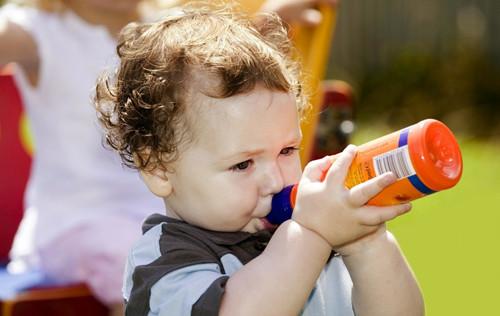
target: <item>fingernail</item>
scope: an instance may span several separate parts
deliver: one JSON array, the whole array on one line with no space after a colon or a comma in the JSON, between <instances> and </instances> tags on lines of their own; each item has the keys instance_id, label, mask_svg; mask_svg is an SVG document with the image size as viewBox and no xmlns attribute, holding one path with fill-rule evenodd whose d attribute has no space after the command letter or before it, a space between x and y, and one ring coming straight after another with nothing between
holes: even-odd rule
<instances>
[{"instance_id":1,"label":"fingernail","mask_svg":"<svg viewBox=\"0 0 500 316\"><path fill-rule=\"evenodd\" d=\"M395 182L396 182L397 178L396 177L393 173L386 173L382 179L383 184L385 185L389 185Z\"/></svg>"},{"instance_id":2,"label":"fingernail","mask_svg":"<svg viewBox=\"0 0 500 316\"><path fill-rule=\"evenodd\" d=\"M349 144L344 150L344 151L349 152L353 152L358 148L355 145L351 144Z\"/></svg>"}]
</instances>

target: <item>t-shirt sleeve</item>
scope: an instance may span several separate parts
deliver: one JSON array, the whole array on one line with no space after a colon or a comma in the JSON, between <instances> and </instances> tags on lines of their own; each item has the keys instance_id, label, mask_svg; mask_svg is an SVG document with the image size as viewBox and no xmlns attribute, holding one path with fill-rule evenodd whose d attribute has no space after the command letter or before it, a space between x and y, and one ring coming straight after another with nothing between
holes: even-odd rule
<instances>
[{"instance_id":1,"label":"t-shirt sleeve","mask_svg":"<svg viewBox=\"0 0 500 316\"><path fill-rule=\"evenodd\" d=\"M225 284L229 277L221 260L214 250L195 238L176 229L175 225L170 225L170 229L159 240L159 248L155 251L140 248L136 246L133 255L134 259L129 258L130 267L126 270L131 274L130 278L126 278L129 282L126 298L126 315L156 315L160 316L173 315L179 316L196 315L217 315L225 288ZM146 233L143 239L158 236L159 225ZM152 245L156 244L150 240L143 244ZM148 256L148 260L140 259ZM145 256L146 253L151 255Z\"/></svg>"},{"instance_id":2,"label":"t-shirt sleeve","mask_svg":"<svg viewBox=\"0 0 500 316\"><path fill-rule=\"evenodd\" d=\"M193 306L192 309L192 315L195 316L214 315L218 315L222 298L225 288L226 283L228 279L228 276L222 276L214 281Z\"/></svg>"},{"instance_id":3,"label":"t-shirt sleeve","mask_svg":"<svg viewBox=\"0 0 500 316\"><path fill-rule=\"evenodd\" d=\"M177 270L166 275L157 282L151 288L149 304L152 314L161 316L174 315L201 315L205 316L218 315L220 304L228 276L221 273L217 265L208 263L209 264L198 264Z\"/></svg>"},{"instance_id":4,"label":"t-shirt sleeve","mask_svg":"<svg viewBox=\"0 0 500 316\"><path fill-rule=\"evenodd\" d=\"M7 4L0 8L0 18L5 19L22 27L27 31L31 33L34 29L36 25L38 17L37 16L37 10L33 9L34 8L21 7L14 4Z\"/></svg>"}]
</instances>

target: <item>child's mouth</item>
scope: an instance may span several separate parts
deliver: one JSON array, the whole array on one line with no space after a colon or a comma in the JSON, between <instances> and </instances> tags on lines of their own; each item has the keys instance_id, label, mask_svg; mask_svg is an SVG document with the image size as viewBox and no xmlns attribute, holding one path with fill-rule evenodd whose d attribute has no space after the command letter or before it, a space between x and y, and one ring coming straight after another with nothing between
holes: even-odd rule
<instances>
[{"instance_id":1,"label":"child's mouth","mask_svg":"<svg viewBox=\"0 0 500 316\"><path fill-rule=\"evenodd\" d=\"M266 218L260 218L261 223L263 228L261 229L266 230L277 228L275 227L278 225L274 225L269 222Z\"/></svg>"}]
</instances>

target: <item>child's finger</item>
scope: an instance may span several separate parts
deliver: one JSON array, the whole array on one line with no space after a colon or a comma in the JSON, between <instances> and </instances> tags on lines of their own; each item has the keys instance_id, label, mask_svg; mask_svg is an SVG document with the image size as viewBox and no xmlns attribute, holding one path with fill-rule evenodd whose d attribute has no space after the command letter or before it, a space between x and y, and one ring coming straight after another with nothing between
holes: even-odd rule
<instances>
[{"instance_id":1,"label":"child's finger","mask_svg":"<svg viewBox=\"0 0 500 316\"><path fill-rule=\"evenodd\" d=\"M358 214L361 224L371 226L379 225L384 223L397 217L411 210L411 204L407 203L408 204L401 204L389 206L380 207L376 206L366 206L358 210Z\"/></svg>"},{"instance_id":2,"label":"child's finger","mask_svg":"<svg viewBox=\"0 0 500 316\"><path fill-rule=\"evenodd\" d=\"M394 183L397 179L393 173L388 172L355 186L349 191L349 201L352 205L357 206L361 206L367 203L368 201L379 193L390 184Z\"/></svg>"},{"instance_id":3,"label":"child's finger","mask_svg":"<svg viewBox=\"0 0 500 316\"><path fill-rule=\"evenodd\" d=\"M326 175L325 180L328 184L334 186L341 185L343 186L350 166L357 152L357 147L353 145L349 145L344 149L342 153L339 154L337 159L334 162L328 171Z\"/></svg>"},{"instance_id":4,"label":"child's finger","mask_svg":"<svg viewBox=\"0 0 500 316\"><path fill-rule=\"evenodd\" d=\"M321 181L323 176L328 170L332 166L332 161L328 155L323 158L309 162L304 169L301 181L314 182Z\"/></svg>"}]
</instances>

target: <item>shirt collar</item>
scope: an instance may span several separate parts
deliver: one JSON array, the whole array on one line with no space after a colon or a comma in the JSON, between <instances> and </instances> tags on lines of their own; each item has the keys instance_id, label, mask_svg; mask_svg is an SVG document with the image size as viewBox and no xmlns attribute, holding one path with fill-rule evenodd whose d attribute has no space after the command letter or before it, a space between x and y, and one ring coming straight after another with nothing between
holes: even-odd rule
<instances>
[{"instance_id":1,"label":"shirt collar","mask_svg":"<svg viewBox=\"0 0 500 316\"><path fill-rule=\"evenodd\" d=\"M196 234L204 237L218 245L229 246L238 244L246 240L255 238L261 242L267 243L270 239L273 232L268 230L263 230L255 233L251 233L239 231L235 232L224 232L207 230L190 224L184 221L160 214L153 214L146 219L143 225L143 234L153 227L167 222L164 229L168 228L168 224L181 226L183 230L196 232Z\"/></svg>"}]
</instances>

